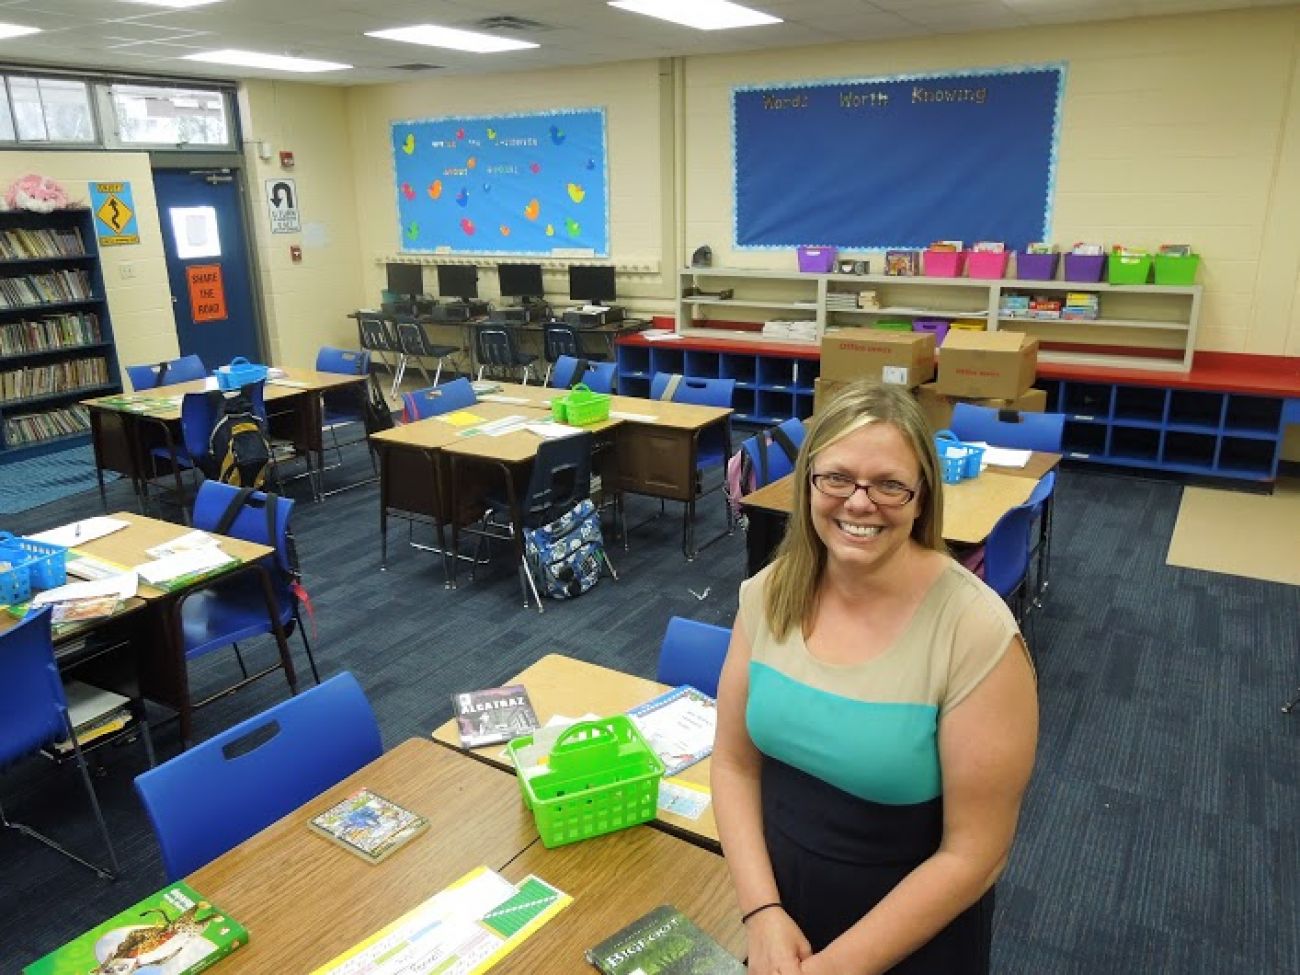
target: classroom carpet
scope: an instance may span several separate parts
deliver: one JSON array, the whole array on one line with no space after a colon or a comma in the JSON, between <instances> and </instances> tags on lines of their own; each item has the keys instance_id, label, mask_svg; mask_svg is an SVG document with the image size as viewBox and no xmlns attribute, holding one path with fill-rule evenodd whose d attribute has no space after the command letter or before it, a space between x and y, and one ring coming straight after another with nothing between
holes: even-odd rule
<instances>
[{"instance_id":1,"label":"classroom carpet","mask_svg":"<svg viewBox=\"0 0 1300 975\"><path fill-rule=\"evenodd\" d=\"M0 466L0 514L12 515L96 488L97 484L93 449L88 443L44 455L20 460ZM105 474L106 480L117 479L117 474Z\"/></svg>"},{"instance_id":2,"label":"classroom carpet","mask_svg":"<svg viewBox=\"0 0 1300 975\"><path fill-rule=\"evenodd\" d=\"M1300 726L1300 716L1279 713L1300 680L1296 641L1300 587L1165 565L1182 484L1111 474L1077 466L1064 469L1057 482L1050 588L1034 628L1041 725L1037 760L1008 866L998 885L991 970L999 975L1070 975L1184 973L1236 975L1300 971ZM544 615L522 608L514 565L505 551L474 581L446 591L437 558L407 547L405 526L390 528L388 571L379 573L377 488L371 484L310 504L302 480L291 485L298 550L316 611L316 655L324 678L349 669L367 691L388 747L429 732L450 717L452 691L498 685L546 653L558 652L652 678L664 628L672 614L730 626L746 561L743 533L723 539L688 564L680 553L680 505L632 532L631 550L610 546L620 581L604 580L577 600L550 603ZM156 842L131 782L146 765L138 743L104 750L96 785L125 870L116 882L105 882L24 837L0 829L0 973L20 967L158 888L165 879ZM81 852L103 855L74 769L33 759L0 772L0 799L11 816L43 827ZM199 711L196 732L202 739L285 698L285 681L274 674ZM103 511L93 490L5 521L14 531L32 531ZM212 653L192 663L197 693L214 690L239 673L230 653ZM332 483L371 474L366 452L354 449ZM722 527L722 501L715 493L701 506L702 536ZM241 645L250 669L274 658L273 643L263 638ZM154 740L162 760L178 751L175 723L158 725ZM109 510L135 509L129 480L109 486ZM627 523L634 526L659 510L654 500L630 498ZM548 971L587 972L577 958L557 961ZM305 661L296 634L290 641L305 680ZM429 526L416 526L417 541L432 541Z\"/></svg>"},{"instance_id":3,"label":"classroom carpet","mask_svg":"<svg viewBox=\"0 0 1300 975\"><path fill-rule=\"evenodd\" d=\"M1300 479L1279 479L1271 495L1188 486L1184 490L1166 559L1168 565L1300 586Z\"/></svg>"}]
</instances>

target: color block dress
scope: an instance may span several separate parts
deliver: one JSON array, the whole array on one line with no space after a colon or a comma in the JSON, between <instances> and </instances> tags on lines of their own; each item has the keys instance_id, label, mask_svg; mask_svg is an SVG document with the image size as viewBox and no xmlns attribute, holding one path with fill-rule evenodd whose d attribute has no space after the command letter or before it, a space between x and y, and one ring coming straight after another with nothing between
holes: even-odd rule
<instances>
[{"instance_id":1,"label":"color block dress","mask_svg":"<svg viewBox=\"0 0 1300 975\"><path fill-rule=\"evenodd\" d=\"M912 870L936 851L942 838L943 806L937 723L989 674L1019 630L1007 606L986 585L954 560L931 586L903 634L884 653L861 665L831 665L813 657L797 629L778 642L767 627L763 598L771 567L741 584L739 621L752 646L746 719L748 734L763 756L761 796L765 838L783 905L818 951L862 918ZM898 975L983 975L988 972L993 895L991 891L892 971Z\"/></svg>"}]
</instances>

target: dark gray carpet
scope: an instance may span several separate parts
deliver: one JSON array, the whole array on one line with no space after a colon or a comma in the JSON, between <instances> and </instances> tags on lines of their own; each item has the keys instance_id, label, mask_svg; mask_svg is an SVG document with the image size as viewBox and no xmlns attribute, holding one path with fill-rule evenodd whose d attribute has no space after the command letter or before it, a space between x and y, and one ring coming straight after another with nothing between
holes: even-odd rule
<instances>
[{"instance_id":1,"label":"dark gray carpet","mask_svg":"<svg viewBox=\"0 0 1300 975\"><path fill-rule=\"evenodd\" d=\"M1300 589L1164 566L1164 555L1178 506L1180 485L1071 469L1060 477L1050 599L1037 621L1036 650L1042 706L1042 741L1015 851L999 888L994 970L999 973L1272 972L1300 971L1300 836L1296 815L1300 768L1300 714L1287 718L1278 709L1300 679ZM404 547L405 527L393 530L389 572L378 573L376 488L368 487L297 508L293 522L319 625L318 658L326 675L350 668L366 689L379 716L387 746L427 733L449 716L451 691L496 684L547 652L563 652L652 677L660 635L674 613L729 625L744 564L743 536L726 538L688 565L679 554L680 508L634 533L632 551L611 550L623 581L606 581L574 603L550 604L544 616L521 608L516 578L505 558L475 584L447 593L434 557ZM144 763L138 746L111 750L99 786L126 870L115 884L100 881L18 835L0 835L0 970L13 971L164 883L155 844L130 783ZM98 852L74 772L33 760L0 776L0 797L10 812L51 830L81 851ZM273 676L199 713L198 734L205 737L285 697L285 683ZM93 491L6 520L9 531L31 531L100 511ZM229 679L234 662L216 653L196 673L196 683L218 686ZM176 752L173 724L156 733L162 757ZM129 485L111 485L110 506L131 508ZM721 503L715 496L707 506L706 531L722 526ZM647 517L658 505L632 499L629 522Z\"/></svg>"}]
</instances>

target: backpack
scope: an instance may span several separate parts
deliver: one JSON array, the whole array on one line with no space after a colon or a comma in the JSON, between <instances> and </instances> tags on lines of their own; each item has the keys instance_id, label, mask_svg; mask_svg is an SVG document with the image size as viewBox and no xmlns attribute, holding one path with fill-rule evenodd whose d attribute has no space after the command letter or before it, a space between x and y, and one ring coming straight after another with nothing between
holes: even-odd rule
<instances>
[{"instance_id":1,"label":"backpack","mask_svg":"<svg viewBox=\"0 0 1300 975\"><path fill-rule=\"evenodd\" d=\"M751 438L755 445L760 469L755 470L752 455L743 444L727 461L724 488L734 520L742 520L741 499L761 486L770 482L768 456L769 438L779 446L793 466L799 450L784 429L774 427Z\"/></svg>"},{"instance_id":2,"label":"backpack","mask_svg":"<svg viewBox=\"0 0 1300 975\"><path fill-rule=\"evenodd\" d=\"M203 473L224 483L242 487L262 488L267 481L271 462L271 449L264 420L255 414L250 386L245 386L233 395L212 391L207 394L209 402L217 418L209 437L209 469Z\"/></svg>"},{"instance_id":3,"label":"backpack","mask_svg":"<svg viewBox=\"0 0 1300 975\"><path fill-rule=\"evenodd\" d=\"M604 556L603 541L599 517L592 500L584 499L559 518L538 528L524 530L525 558L540 594L559 599L574 598L592 588L599 579Z\"/></svg>"},{"instance_id":4,"label":"backpack","mask_svg":"<svg viewBox=\"0 0 1300 975\"><path fill-rule=\"evenodd\" d=\"M314 609L311 599L302 581L302 575L293 531L286 525L285 540L285 552L290 593L300 606L305 608L312 625L313 641L316 636ZM216 535L225 535L249 502L254 492L252 488L242 488L232 499L213 530ZM266 528L268 543L274 549L277 545L278 495L266 491L263 505L266 516Z\"/></svg>"},{"instance_id":5,"label":"backpack","mask_svg":"<svg viewBox=\"0 0 1300 975\"><path fill-rule=\"evenodd\" d=\"M366 390L362 405L363 422L367 435L377 433L395 427L393 415L374 375L372 374L367 379Z\"/></svg>"}]
</instances>

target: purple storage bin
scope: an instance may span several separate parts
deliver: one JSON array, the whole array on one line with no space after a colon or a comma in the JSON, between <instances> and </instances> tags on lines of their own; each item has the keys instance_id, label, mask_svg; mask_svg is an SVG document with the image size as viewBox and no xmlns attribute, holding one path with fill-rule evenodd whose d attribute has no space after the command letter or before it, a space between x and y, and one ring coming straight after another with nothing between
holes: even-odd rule
<instances>
[{"instance_id":1,"label":"purple storage bin","mask_svg":"<svg viewBox=\"0 0 1300 975\"><path fill-rule=\"evenodd\" d=\"M923 252L923 274L927 276L946 277L960 277L965 265L967 251L939 251L928 249Z\"/></svg>"},{"instance_id":2,"label":"purple storage bin","mask_svg":"<svg viewBox=\"0 0 1300 975\"><path fill-rule=\"evenodd\" d=\"M1106 267L1106 255L1079 255L1068 253L1064 255L1064 280L1069 281L1093 283L1101 281Z\"/></svg>"},{"instance_id":3,"label":"purple storage bin","mask_svg":"<svg viewBox=\"0 0 1300 975\"><path fill-rule=\"evenodd\" d=\"M1024 280L1053 280L1056 276L1059 253L1035 254L1016 252L1016 278Z\"/></svg>"},{"instance_id":4,"label":"purple storage bin","mask_svg":"<svg viewBox=\"0 0 1300 975\"><path fill-rule=\"evenodd\" d=\"M934 334L936 348L942 345L950 326L949 320L944 319L918 318L913 320L913 332L928 332Z\"/></svg>"},{"instance_id":5,"label":"purple storage bin","mask_svg":"<svg viewBox=\"0 0 1300 975\"><path fill-rule=\"evenodd\" d=\"M799 246L797 250L799 271L807 273L827 273L834 270L837 253L837 249L833 247L809 247Z\"/></svg>"}]
</instances>

